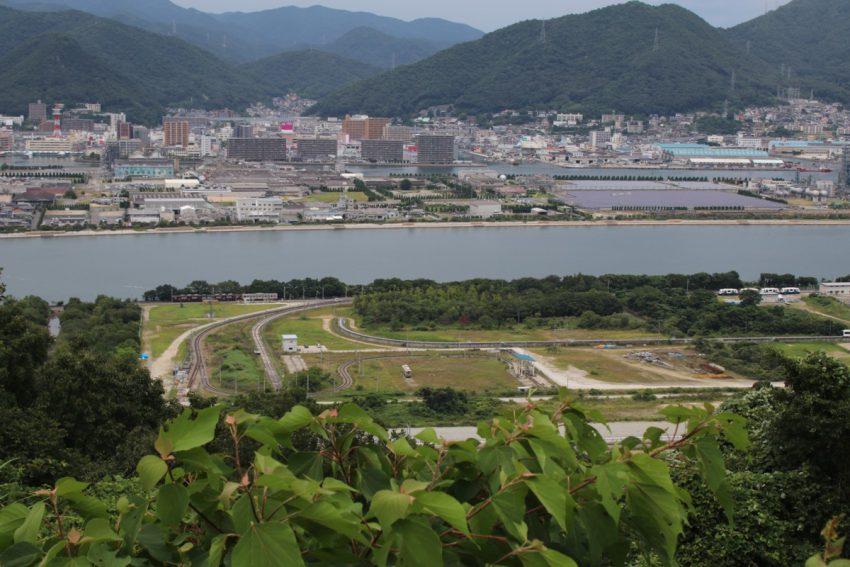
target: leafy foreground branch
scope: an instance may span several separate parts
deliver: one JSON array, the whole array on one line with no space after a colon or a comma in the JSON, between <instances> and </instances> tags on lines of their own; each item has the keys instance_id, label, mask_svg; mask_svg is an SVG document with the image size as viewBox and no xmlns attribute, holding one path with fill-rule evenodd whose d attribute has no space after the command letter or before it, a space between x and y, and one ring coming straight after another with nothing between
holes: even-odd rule
<instances>
[{"instance_id":1,"label":"leafy foreground branch","mask_svg":"<svg viewBox=\"0 0 850 567\"><path fill-rule=\"evenodd\" d=\"M49 490L39 491L30 506L17 502L0 510L0 565L180 565L203 566L393 565L432 567L443 565L497 565L535 567L623 565L642 554L670 566L691 506L689 494L671 481L670 468L693 461L731 520L732 506L720 444L725 440L741 450L748 444L743 418L706 408L669 407L664 412L676 431L670 438L654 427L641 438L630 438L610 447L588 420L600 417L584 410L563 391L559 407L549 414L529 403L524 409L479 425L481 441L445 442L428 429L413 439L392 437L357 406L347 405L315 415L299 405L278 420L239 411L223 417L221 407L185 412L159 433L154 454L143 457L137 467L139 479L150 497L123 496L112 514L105 503L85 494L88 485L66 477ZM233 442L230 454L212 454L205 448L213 441L217 426L225 428Z\"/></svg>"}]
</instances>

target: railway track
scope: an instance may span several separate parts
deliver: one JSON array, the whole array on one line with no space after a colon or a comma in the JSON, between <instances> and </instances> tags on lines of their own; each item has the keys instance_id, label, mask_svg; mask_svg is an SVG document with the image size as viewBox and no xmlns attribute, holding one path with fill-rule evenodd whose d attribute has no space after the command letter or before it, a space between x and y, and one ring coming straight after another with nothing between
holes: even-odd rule
<instances>
[{"instance_id":1,"label":"railway track","mask_svg":"<svg viewBox=\"0 0 850 567\"><path fill-rule=\"evenodd\" d=\"M252 337L254 342L255 350L261 358L266 376L275 391L279 391L282 387L282 380L275 366L267 344L263 338L263 332L266 326L276 320L294 313L315 309L320 307L346 305L352 303L352 299L338 299L336 300L329 300L296 308L288 312L277 313L264 318L258 321L252 328Z\"/></svg>"},{"instance_id":2,"label":"railway track","mask_svg":"<svg viewBox=\"0 0 850 567\"><path fill-rule=\"evenodd\" d=\"M207 363L203 355L203 345L206 338L212 333L230 324L260 318L259 322L251 329L255 344L255 349L260 352L266 374L274 389L279 389L280 378L275 369L267 347L262 339L262 331L266 324L278 318L305 311L333 305L346 304L350 299L341 300L320 300L281 308L260 313L252 313L230 318L205 326L193 335L191 339L191 351L188 383L190 388L199 387L214 394L222 396L231 395L231 391L220 388L211 383ZM277 378L277 386L269 373L270 369Z\"/></svg>"}]
</instances>

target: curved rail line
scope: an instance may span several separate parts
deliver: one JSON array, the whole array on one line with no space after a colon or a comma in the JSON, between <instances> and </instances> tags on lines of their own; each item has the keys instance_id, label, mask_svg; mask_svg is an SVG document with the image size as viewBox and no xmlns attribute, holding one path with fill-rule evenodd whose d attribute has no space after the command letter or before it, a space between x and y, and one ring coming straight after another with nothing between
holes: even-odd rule
<instances>
[{"instance_id":1,"label":"curved rail line","mask_svg":"<svg viewBox=\"0 0 850 567\"><path fill-rule=\"evenodd\" d=\"M255 324L252 329L252 335L255 348L261 358L266 376L275 391L279 391L282 387L282 380L273 362L273 358L263 337L263 331L267 325L276 320L297 312L311 310L321 307L345 305L351 304L353 300L349 298L343 299L327 300L318 304L305 305L300 308L287 312L276 313L262 319Z\"/></svg>"},{"instance_id":2,"label":"curved rail line","mask_svg":"<svg viewBox=\"0 0 850 567\"><path fill-rule=\"evenodd\" d=\"M603 344L622 346L679 345L691 344L698 339L692 338L663 338L607 339L567 339L547 341L511 341L483 342L465 341L453 342L404 340L373 336L356 331L348 327L348 320L344 318L337 318L335 328L339 334L348 339L380 346L434 350L449 349L478 349L527 348L558 346L588 347ZM847 339L840 336L776 336L774 337L731 337L709 338L705 340L723 343L736 343L751 342L760 343L841 342Z\"/></svg>"},{"instance_id":3,"label":"curved rail line","mask_svg":"<svg viewBox=\"0 0 850 567\"><path fill-rule=\"evenodd\" d=\"M239 322L267 316L269 320L300 312L340 303L340 300L320 300L304 304L287 306L261 313L252 313L226 319L203 327L191 337L191 345L190 367L188 375L188 384L191 389L197 385L206 390L218 395L229 395L233 393L217 387L211 383L207 366L203 353L203 342L213 332L228 325ZM266 352L266 357L263 361L265 366L267 358L270 363L272 361L263 342L263 348L258 349L262 352Z\"/></svg>"}]
</instances>

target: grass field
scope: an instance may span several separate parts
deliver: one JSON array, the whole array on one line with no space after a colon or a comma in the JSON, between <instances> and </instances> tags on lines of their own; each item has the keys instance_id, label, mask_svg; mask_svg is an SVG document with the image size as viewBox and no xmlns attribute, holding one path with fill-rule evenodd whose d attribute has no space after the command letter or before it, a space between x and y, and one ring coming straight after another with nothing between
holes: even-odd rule
<instances>
[{"instance_id":1,"label":"grass field","mask_svg":"<svg viewBox=\"0 0 850 567\"><path fill-rule=\"evenodd\" d=\"M582 329L576 327L577 318L566 319L563 329L528 329L521 325L507 329L490 330L468 329L457 327L447 327L424 331L411 329L393 330L387 326L377 326L361 327L361 331L368 334L400 340L446 342L462 342L466 341L483 342L516 341L542 341L572 339L586 340L603 338L611 340L626 340L640 338L659 337L659 334L639 329L635 330Z\"/></svg>"},{"instance_id":2,"label":"grass field","mask_svg":"<svg viewBox=\"0 0 850 567\"><path fill-rule=\"evenodd\" d=\"M337 203L342 193L336 192L328 192L326 193L319 193L310 195L307 197L300 199L297 201L310 202L333 203ZM360 203L368 202L368 197L363 192L349 192L345 194L348 199Z\"/></svg>"},{"instance_id":3,"label":"grass field","mask_svg":"<svg viewBox=\"0 0 850 567\"><path fill-rule=\"evenodd\" d=\"M834 343L826 342L810 342L812 343L776 344L772 346L787 356L798 358L804 357L815 352L823 352L833 357L846 362L850 362L850 351L849 351Z\"/></svg>"},{"instance_id":4,"label":"grass field","mask_svg":"<svg viewBox=\"0 0 850 567\"><path fill-rule=\"evenodd\" d=\"M244 321L225 326L208 336L206 340L207 361L210 372L210 381L215 385L234 392L245 392L262 388L265 377L263 368L258 357L253 354L253 341L251 335L251 330L255 321Z\"/></svg>"},{"instance_id":5,"label":"grass field","mask_svg":"<svg viewBox=\"0 0 850 567\"><path fill-rule=\"evenodd\" d=\"M451 387L462 390L479 392L496 391L502 392L516 388L517 382L507 371L505 364L500 362L497 355L476 354L464 356L452 356L435 353L413 353L409 355L402 353L397 357L377 359L369 359L379 355L372 353L361 353L362 365L354 364L349 369L355 383L355 391L367 391L411 393L422 387ZM335 375L339 366L345 362L357 360L355 355L334 353L323 355L308 355L303 357L309 366L318 366ZM413 374L412 380L404 380L400 367L407 363L412 368Z\"/></svg>"},{"instance_id":6,"label":"grass field","mask_svg":"<svg viewBox=\"0 0 850 567\"><path fill-rule=\"evenodd\" d=\"M273 321L264 330L264 340L275 353L280 353L281 345L281 334L294 334L298 336L300 345L313 345L322 344L330 350L353 350L367 348L364 344L352 342L324 330L323 325L323 318L332 317L332 309L322 309L295 315Z\"/></svg>"},{"instance_id":7,"label":"grass field","mask_svg":"<svg viewBox=\"0 0 850 567\"><path fill-rule=\"evenodd\" d=\"M155 358L161 355L176 338L186 331L216 320L271 309L276 305L262 304L255 304L249 305L229 303L218 303L208 304L194 303L192 304L166 304L154 306L150 309L148 319L143 325L143 345L151 354ZM212 318L208 317L212 310Z\"/></svg>"},{"instance_id":8,"label":"grass field","mask_svg":"<svg viewBox=\"0 0 850 567\"><path fill-rule=\"evenodd\" d=\"M819 314L836 319L845 324L850 328L850 307L840 301L833 298L822 296L810 296L805 298L804 302L795 304L794 306L814 313Z\"/></svg>"}]
</instances>

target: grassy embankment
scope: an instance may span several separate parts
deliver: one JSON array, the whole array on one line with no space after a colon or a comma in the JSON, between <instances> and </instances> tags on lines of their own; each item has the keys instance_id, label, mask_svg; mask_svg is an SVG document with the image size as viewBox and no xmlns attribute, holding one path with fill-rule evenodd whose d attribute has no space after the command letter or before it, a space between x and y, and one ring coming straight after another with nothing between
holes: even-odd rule
<instances>
[{"instance_id":1,"label":"grassy embankment","mask_svg":"<svg viewBox=\"0 0 850 567\"><path fill-rule=\"evenodd\" d=\"M213 385L229 391L246 393L250 390L262 389L265 378L263 368L259 357L255 356L251 330L256 321L251 320L237 322L223 327L207 337L206 342L206 358L210 374L210 380Z\"/></svg>"},{"instance_id":2,"label":"grassy embankment","mask_svg":"<svg viewBox=\"0 0 850 567\"><path fill-rule=\"evenodd\" d=\"M443 326L428 330L419 330L409 327L394 330L387 325L368 325L358 326L358 330L367 334L400 340L446 342L544 341L574 339L581 340L596 339L623 340L662 337L659 334L641 329L586 329L578 328L579 317L560 318L558 328L529 328L523 325L517 325L513 327L489 330L468 328L457 326ZM350 317L353 312L349 310L344 316ZM360 321L355 320L356 324L360 325Z\"/></svg>"},{"instance_id":3,"label":"grassy embankment","mask_svg":"<svg viewBox=\"0 0 850 567\"><path fill-rule=\"evenodd\" d=\"M175 339L185 332L192 329L217 320L270 309L276 305L262 304L253 304L249 305L229 303L213 303L212 305L205 303L193 303L191 304L167 304L157 305L150 308L148 319L143 325L143 347L155 358L161 355L172 343Z\"/></svg>"}]
</instances>

